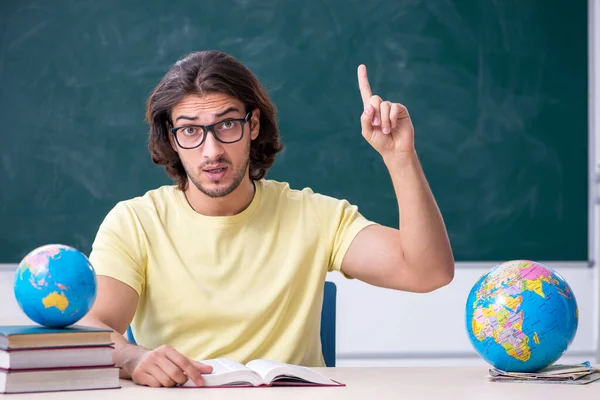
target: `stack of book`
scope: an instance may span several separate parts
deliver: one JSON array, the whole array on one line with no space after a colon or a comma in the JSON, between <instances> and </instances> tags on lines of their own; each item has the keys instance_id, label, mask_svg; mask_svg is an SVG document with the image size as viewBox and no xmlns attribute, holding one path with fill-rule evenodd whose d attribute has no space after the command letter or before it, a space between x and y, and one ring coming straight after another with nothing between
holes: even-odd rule
<instances>
[{"instance_id":1,"label":"stack of book","mask_svg":"<svg viewBox=\"0 0 600 400\"><path fill-rule=\"evenodd\" d=\"M488 377L491 381L498 382L544 383L556 383L580 385L589 383L600 379L600 371L597 370L587 361L580 364L566 365L568 364L555 364L536 372L527 373L523 372L509 372L494 368L490 369Z\"/></svg>"},{"instance_id":2,"label":"stack of book","mask_svg":"<svg viewBox=\"0 0 600 400\"><path fill-rule=\"evenodd\" d=\"M119 388L119 368L114 366L112 359L114 349L111 337L113 331L77 325L62 329L51 329L39 326L0 326L0 393L15 393L80 390Z\"/></svg>"}]
</instances>

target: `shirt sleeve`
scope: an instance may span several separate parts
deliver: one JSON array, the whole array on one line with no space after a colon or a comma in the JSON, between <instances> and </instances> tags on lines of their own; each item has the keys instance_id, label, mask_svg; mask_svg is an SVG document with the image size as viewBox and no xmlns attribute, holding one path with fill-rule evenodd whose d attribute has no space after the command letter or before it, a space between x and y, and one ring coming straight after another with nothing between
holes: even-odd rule
<instances>
[{"instance_id":1,"label":"shirt sleeve","mask_svg":"<svg viewBox=\"0 0 600 400\"><path fill-rule=\"evenodd\" d=\"M92 246L92 250L89 259L97 275L108 276L118 280L133 288L140 296L145 285L145 270L146 258L143 250L139 224L134 212L126 203L120 202L108 213L100 226Z\"/></svg>"},{"instance_id":2,"label":"shirt sleeve","mask_svg":"<svg viewBox=\"0 0 600 400\"><path fill-rule=\"evenodd\" d=\"M320 199L319 210L321 219L325 225L326 239L330 247L330 255L328 271L337 271L341 272L342 263L345 255L351 244L359 232L366 227L376 223L365 218L359 211L357 206L351 204L346 200L341 200L326 196L316 195ZM345 277L352 278L350 275L344 274Z\"/></svg>"}]
</instances>

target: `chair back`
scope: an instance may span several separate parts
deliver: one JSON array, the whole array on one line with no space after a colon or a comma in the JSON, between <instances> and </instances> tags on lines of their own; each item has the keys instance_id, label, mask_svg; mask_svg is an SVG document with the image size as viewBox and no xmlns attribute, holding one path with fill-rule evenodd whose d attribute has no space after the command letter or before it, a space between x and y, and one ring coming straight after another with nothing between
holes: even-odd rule
<instances>
[{"instance_id":1,"label":"chair back","mask_svg":"<svg viewBox=\"0 0 600 400\"><path fill-rule=\"evenodd\" d=\"M324 297L321 315L321 325L320 332L323 356L327 367L336 367L336 299L337 289L335 283L326 280L324 288Z\"/></svg>"}]
</instances>

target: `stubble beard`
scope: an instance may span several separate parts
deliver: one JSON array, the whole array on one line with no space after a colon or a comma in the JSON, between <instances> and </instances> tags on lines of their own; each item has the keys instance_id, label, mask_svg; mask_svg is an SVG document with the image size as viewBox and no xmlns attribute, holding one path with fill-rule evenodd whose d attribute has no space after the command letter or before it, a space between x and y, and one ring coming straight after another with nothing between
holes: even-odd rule
<instances>
[{"instance_id":1,"label":"stubble beard","mask_svg":"<svg viewBox=\"0 0 600 400\"><path fill-rule=\"evenodd\" d=\"M184 165L188 178L196 187L200 192L209 197L214 198L221 198L230 194L238 188L244 178L249 165L249 150L245 159L235 171L233 171L233 179L230 185L223 187L210 188L200 182L200 175L204 173L201 166L196 174L190 174L188 166ZM231 168L232 163L224 158L220 158L215 162L211 162L211 164L215 164L219 163L228 164ZM218 185L221 181L216 181L212 184Z\"/></svg>"}]
</instances>

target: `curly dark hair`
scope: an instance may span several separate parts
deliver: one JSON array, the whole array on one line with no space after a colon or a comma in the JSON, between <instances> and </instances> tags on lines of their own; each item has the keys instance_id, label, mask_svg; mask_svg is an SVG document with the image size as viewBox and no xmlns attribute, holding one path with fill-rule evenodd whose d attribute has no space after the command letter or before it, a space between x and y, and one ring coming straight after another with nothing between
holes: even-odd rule
<instances>
[{"instance_id":1,"label":"curly dark hair","mask_svg":"<svg viewBox=\"0 0 600 400\"><path fill-rule=\"evenodd\" d=\"M177 183L179 189L185 190L188 180L185 170L177 152L172 149L169 139L169 125L172 126L171 115L172 109L188 94L224 93L241 101L249 111L259 108L260 112L260 131L258 137L251 142L250 151L249 175L252 180L262 179L274 162L276 154L282 150L276 118L276 108L269 98L266 91L252 72L234 57L219 51L209 50L190 53L173 65L150 95L146 105L146 121L150 126L148 147L153 163L165 166L166 174Z\"/></svg>"}]
</instances>

